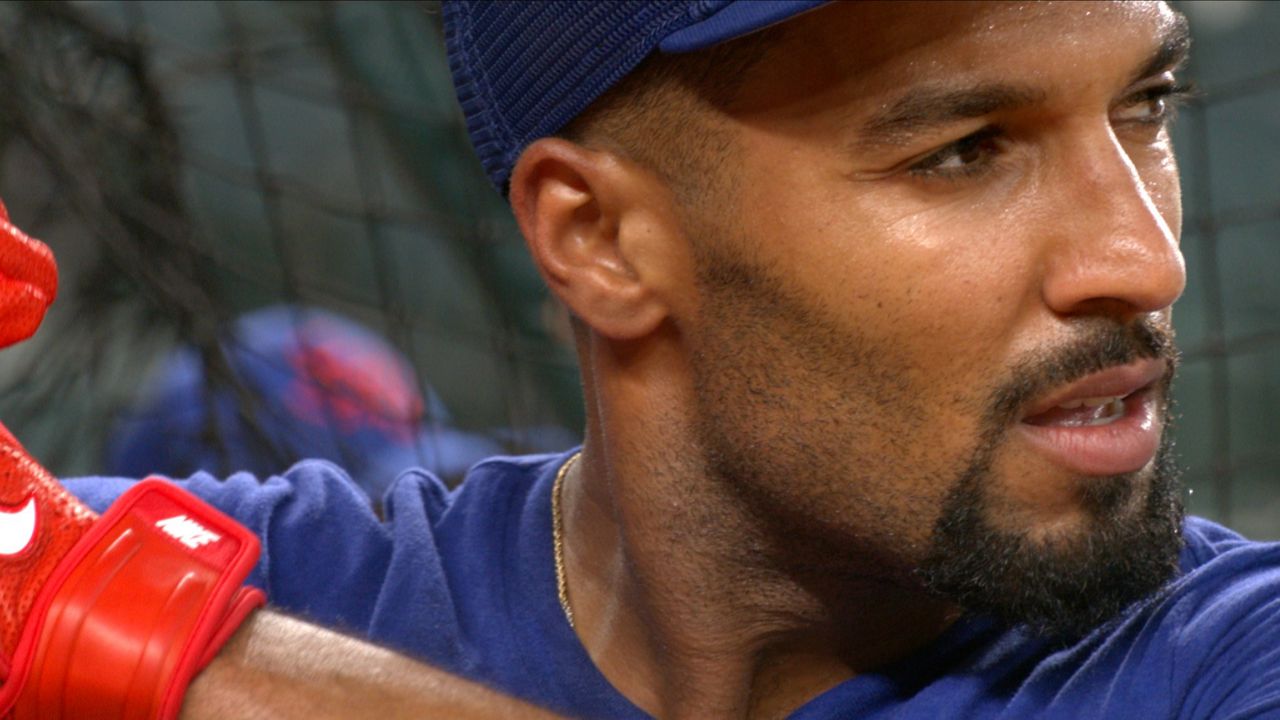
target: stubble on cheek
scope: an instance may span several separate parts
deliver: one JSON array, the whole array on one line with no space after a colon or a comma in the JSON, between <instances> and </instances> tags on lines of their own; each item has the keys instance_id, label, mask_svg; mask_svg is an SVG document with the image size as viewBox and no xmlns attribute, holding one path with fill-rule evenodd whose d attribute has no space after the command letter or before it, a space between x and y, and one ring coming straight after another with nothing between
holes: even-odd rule
<instances>
[{"instance_id":1,"label":"stubble on cheek","mask_svg":"<svg viewBox=\"0 0 1280 720\"><path fill-rule=\"evenodd\" d=\"M778 556L839 572L871 571L907 576L926 551L929 530L955 474L972 453L977 424L957 430L958 406L973 404L920 388L921 373L903 351L904 343L866 332L845 308L824 307L801 295L765 269L719 251L703 259L699 285L702 301L691 361L697 400L697 436L709 470L742 507L769 527L769 534L787 546L777 548Z\"/></svg>"}]
</instances>

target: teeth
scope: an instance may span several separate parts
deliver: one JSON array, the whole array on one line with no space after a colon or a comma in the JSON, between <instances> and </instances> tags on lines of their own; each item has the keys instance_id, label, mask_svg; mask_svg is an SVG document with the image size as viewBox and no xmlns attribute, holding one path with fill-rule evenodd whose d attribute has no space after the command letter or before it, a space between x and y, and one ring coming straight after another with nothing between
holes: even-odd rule
<instances>
[{"instance_id":1,"label":"teeth","mask_svg":"<svg viewBox=\"0 0 1280 720\"><path fill-rule=\"evenodd\" d=\"M1059 419L1055 424L1065 427L1087 427L1108 425L1126 417L1126 404L1124 398L1113 396L1103 398L1083 398L1063 403L1058 407L1069 410L1085 408L1084 410Z\"/></svg>"},{"instance_id":2,"label":"teeth","mask_svg":"<svg viewBox=\"0 0 1280 720\"><path fill-rule=\"evenodd\" d=\"M1106 425L1114 422L1125 416L1125 404L1122 398L1114 398L1107 406L1104 413L1100 413L1099 416L1087 423L1088 426Z\"/></svg>"},{"instance_id":3,"label":"teeth","mask_svg":"<svg viewBox=\"0 0 1280 720\"><path fill-rule=\"evenodd\" d=\"M1064 409L1074 409L1082 407L1096 408L1116 402L1121 399L1117 396L1107 396L1103 397L1096 397L1076 399L1062 403L1057 407Z\"/></svg>"}]
</instances>

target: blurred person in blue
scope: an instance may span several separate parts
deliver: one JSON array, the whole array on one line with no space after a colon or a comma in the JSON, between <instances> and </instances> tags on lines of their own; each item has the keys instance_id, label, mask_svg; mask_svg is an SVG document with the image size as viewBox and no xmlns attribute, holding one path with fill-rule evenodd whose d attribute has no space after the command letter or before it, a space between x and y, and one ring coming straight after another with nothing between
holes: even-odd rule
<instances>
[{"instance_id":1,"label":"blurred person in blue","mask_svg":"<svg viewBox=\"0 0 1280 720\"><path fill-rule=\"evenodd\" d=\"M209 370L197 349L183 345L167 355L145 383L140 401L119 416L107 445L107 473L135 478L155 473L181 478L202 471L221 477L244 471L264 478L284 471L297 460L312 458L329 460L343 468L374 501L380 501L394 479L406 468L422 467L454 485L476 461L504 452L501 444L485 434L465 432L454 427L450 413L432 387L421 388L410 363L382 337L355 322L326 310L281 304L246 313L233 323L220 347L232 377L222 378Z\"/></svg>"},{"instance_id":2,"label":"blurred person in blue","mask_svg":"<svg viewBox=\"0 0 1280 720\"><path fill-rule=\"evenodd\" d=\"M260 537L265 557L245 577L273 606L254 612L190 687L187 718L269 706L277 717L431 715L419 705L461 683L316 627L336 627L567 716L591 718L1280 718L1280 549L1182 512L1169 433L1169 389L1177 361L1169 312L1185 286L1179 177L1168 134L1190 38L1184 18L1163 2L1000 3L676 2L454 2L443 4L450 66L473 144L495 187L506 196L542 278L571 312L588 418L583 445L561 453L481 461L455 491L424 471L404 473L390 491L383 522L343 472L329 463L301 464L266 480L196 476L179 484ZM67 479L64 484L90 507L114 519L138 486L123 478ZM164 529L202 547L212 541L184 515Z\"/></svg>"}]
</instances>

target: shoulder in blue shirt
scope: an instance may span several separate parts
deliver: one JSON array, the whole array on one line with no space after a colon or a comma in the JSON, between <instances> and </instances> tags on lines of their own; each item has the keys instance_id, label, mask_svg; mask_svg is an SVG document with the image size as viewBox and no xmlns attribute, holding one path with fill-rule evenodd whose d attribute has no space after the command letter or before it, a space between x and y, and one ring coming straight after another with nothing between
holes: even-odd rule
<instances>
[{"instance_id":1,"label":"shoulder in blue shirt","mask_svg":"<svg viewBox=\"0 0 1280 720\"><path fill-rule=\"evenodd\" d=\"M476 466L462 485L452 493L426 472L409 471L392 485L381 520L344 472L326 461L307 461L264 481L242 474L221 481L202 474L177 482L247 526L262 539L263 557L248 581L266 590L272 606L333 628L359 635L577 718L645 718L597 671L562 614L556 595L549 494L555 473L569 454L490 459ZM1201 518L1187 519L1181 575L1162 593L1070 647L1059 647L982 617L963 618L938 640L906 660L838 685L798 710L793 718L1124 718L1280 718L1280 544L1256 543ZM98 512L110 504L132 481L112 478L79 478L64 483Z\"/></svg>"}]
</instances>

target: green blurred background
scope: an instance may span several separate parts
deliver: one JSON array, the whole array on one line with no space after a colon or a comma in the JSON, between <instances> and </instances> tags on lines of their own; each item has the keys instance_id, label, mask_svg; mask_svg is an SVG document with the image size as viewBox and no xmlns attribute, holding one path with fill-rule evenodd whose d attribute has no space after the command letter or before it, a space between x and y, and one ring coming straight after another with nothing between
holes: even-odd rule
<instances>
[{"instance_id":1,"label":"green blurred background","mask_svg":"<svg viewBox=\"0 0 1280 720\"><path fill-rule=\"evenodd\" d=\"M37 338L0 356L0 416L57 475L100 472L108 429L136 399L159 358L180 341L211 350L228 323L242 312L284 301L325 308L361 322L385 336L410 359L423 385L435 388L460 429L510 428L503 441L513 451L536 445L524 436L544 428L581 428L580 392L561 311L548 300L524 253L509 213L472 158L448 79L435 4L368 2L53 2L0 4L0 190L17 224L54 246L62 272L62 295ZM1280 2L1177 2L1191 20L1195 42L1188 74L1203 94L1183 110L1174 131L1184 176L1184 245L1191 279L1174 315L1186 361L1176 386L1180 418L1177 431L1190 508L1257 537L1280 538L1280 231Z\"/></svg>"}]
</instances>

